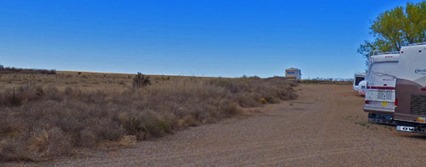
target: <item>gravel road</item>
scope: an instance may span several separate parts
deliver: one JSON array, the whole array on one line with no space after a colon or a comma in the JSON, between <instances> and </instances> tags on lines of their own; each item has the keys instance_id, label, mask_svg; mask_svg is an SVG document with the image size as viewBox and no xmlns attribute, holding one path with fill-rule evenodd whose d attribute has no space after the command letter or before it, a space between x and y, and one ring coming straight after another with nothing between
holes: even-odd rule
<instances>
[{"instance_id":1,"label":"gravel road","mask_svg":"<svg viewBox=\"0 0 426 167\"><path fill-rule=\"evenodd\" d=\"M362 111L363 98L355 96L351 91L351 85L299 85L298 89L299 99L261 108L261 112L249 116L230 119L214 124L191 128L157 140L140 142L133 148L93 152L84 156L59 158L53 161L38 163L4 164L8 166L127 166L363 166L426 166L426 136L397 133L393 127L367 123L367 114Z\"/></svg>"}]
</instances>

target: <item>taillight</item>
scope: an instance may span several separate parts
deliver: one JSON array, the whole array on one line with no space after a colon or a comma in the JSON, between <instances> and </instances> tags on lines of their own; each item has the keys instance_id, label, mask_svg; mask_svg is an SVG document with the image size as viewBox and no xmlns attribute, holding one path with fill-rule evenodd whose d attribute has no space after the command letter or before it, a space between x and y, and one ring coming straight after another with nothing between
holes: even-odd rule
<instances>
[{"instance_id":1,"label":"taillight","mask_svg":"<svg viewBox=\"0 0 426 167\"><path fill-rule=\"evenodd\" d=\"M397 106L398 106L398 100L399 99L395 98L394 105Z\"/></svg>"}]
</instances>

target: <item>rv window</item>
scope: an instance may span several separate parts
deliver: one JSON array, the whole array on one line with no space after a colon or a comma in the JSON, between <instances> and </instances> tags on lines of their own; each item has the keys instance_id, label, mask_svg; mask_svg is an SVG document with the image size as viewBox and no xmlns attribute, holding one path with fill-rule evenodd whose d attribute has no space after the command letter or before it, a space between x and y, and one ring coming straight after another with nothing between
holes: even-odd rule
<instances>
[{"instance_id":1,"label":"rv window","mask_svg":"<svg viewBox=\"0 0 426 167\"><path fill-rule=\"evenodd\" d=\"M359 83L360 82L365 79L363 78L365 77L356 77L355 80L355 85L358 85Z\"/></svg>"},{"instance_id":2,"label":"rv window","mask_svg":"<svg viewBox=\"0 0 426 167\"><path fill-rule=\"evenodd\" d=\"M394 75L396 74L393 74L397 72L395 68L397 64L397 62L388 62L386 63L377 63L373 64L370 70L372 71L370 72L377 73L385 73Z\"/></svg>"}]
</instances>

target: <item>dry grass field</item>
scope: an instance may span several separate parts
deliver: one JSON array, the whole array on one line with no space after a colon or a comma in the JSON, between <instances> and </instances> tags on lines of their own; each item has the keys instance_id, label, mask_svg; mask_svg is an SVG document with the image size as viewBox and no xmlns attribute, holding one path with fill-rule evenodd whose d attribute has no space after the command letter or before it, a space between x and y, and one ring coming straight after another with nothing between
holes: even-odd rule
<instances>
[{"instance_id":1,"label":"dry grass field","mask_svg":"<svg viewBox=\"0 0 426 167\"><path fill-rule=\"evenodd\" d=\"M135 87L135 75L127 74L114 74L75 72L56 72L56 74L34 74L16 73L0 74L0 161L43 161L66 155L71 155L77 150L89 148L96 148L134 145L136 140L145 140L163 136L188 127L217 122L222 119L241 114L248 107L256 107L271 103L277 103L283 100L295 99L296 95L292 88L297 84L279 77L264 79L255 77L233 78L212 78L165 76L149 76L148 83Z\"/></svg>"},{"instance_id":2,"label":"dry grass field","mask_svg":"<svg viewBox=\"0 0 426 167\"><path fill-rule=\"evenodd\" d=\"M378 166L398 166L423 167L426 162L424 151L426 136L396 132L395 127L368 123L367 114L361 110L365 99L354 94L351 89L351 85L323 84L300 84L295 90L298 95L297 99L258 108L259 112L253 113L248 117L235 117L212 124L188 128L177 133L153 140L141 141L134 146L126 149L92 150L79 156L66 157L43 162L14 162L4 163L4 166L51 167L59 166L63 167L86 166L113 167L118 166L186 166L190 167L207 166L297 166L338 166L357 166L361 167Z\"/></svg>"}]
</instances>

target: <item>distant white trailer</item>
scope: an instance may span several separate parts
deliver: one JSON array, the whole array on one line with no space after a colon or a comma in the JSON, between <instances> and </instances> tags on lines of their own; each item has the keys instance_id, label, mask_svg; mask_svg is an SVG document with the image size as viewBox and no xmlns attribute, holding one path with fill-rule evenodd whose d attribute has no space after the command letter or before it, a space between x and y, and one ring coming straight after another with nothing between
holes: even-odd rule
<instances>
[{"instance_id":1,"label":"distant white trailer","mask_svg":"<svg viewBox=\"0 0 426 167\"><path fill-rule=\"evenodd\" d=\"M354 75L353 86L353 90L357 92L361 89L360 88L359 85L361 81L365 80L366 73L365 75L365 73L355 73Z\"/></svg>"},{"instance_id":2,"label":"distant white trailer","mask_svg":"<svg viewBox=\"0 0 426 167\"><path fill-rule=\"evenodd\" d=\"M300 80L301 78L301 70L297 68L288 68L290 69L286 69L285 72L285 77L289 79L291 79Z\"/></svg>"}]
</instances>

